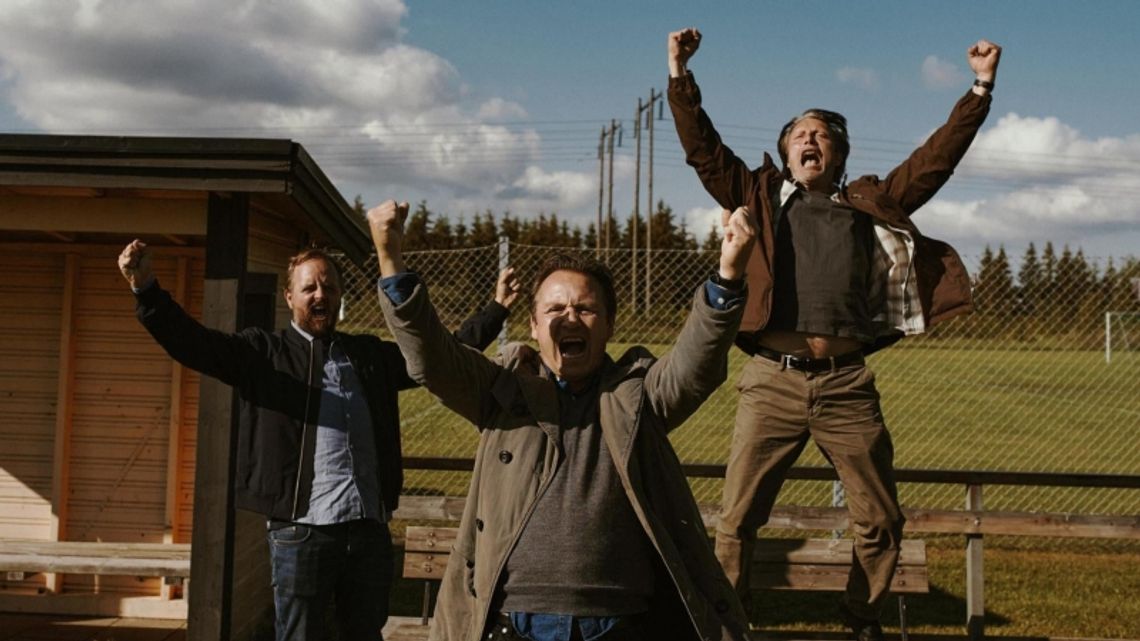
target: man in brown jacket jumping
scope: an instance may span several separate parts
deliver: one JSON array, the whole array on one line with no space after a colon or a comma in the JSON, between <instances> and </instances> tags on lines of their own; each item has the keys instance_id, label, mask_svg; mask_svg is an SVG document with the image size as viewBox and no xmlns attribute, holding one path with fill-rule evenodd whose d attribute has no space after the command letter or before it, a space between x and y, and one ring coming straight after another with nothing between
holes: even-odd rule
<instances>
[{"instance_id":1,"label":"man in brown jacket jumping","mask_svg":"<svg viewBox=\"0 0 1140 641\"><path fill-rule=\"evenodd\" d=\"M893 474L893 446L883 420L873 374L864 363L864 355L972 308L968 276L955 251L944 243L922 236L909 217L948 180L988 113L1001 48L982 39L968 49L967 58L977 80L955 106L947 122L887 177L865 176L845 185L849 140L843 115L813 108L786 123L776 144L783 167L779 169L766 153L759 169L751 169L724 144L701 105L701 94L686 64L700 45L701 34L692 27L669 34L669 102L686 158L711 196L725 209L746 206L757 215L760 231L747 268L749 296L736 344L751 356L738 383L740 395L716 541L716 555L736 588L745 593L757 529L766 523L786 473L812 437L836 469L846 491L855 543L852 570L839 610L858 640L883 639L878 615L894 572L904 523Z\"/></svg>"},{"instance_id":2,"label":"man in brown jacket jumping","mask_svg":"<svg viewBox=\"0 0 1140 641\"><path fill-rule=\"evenodd\" d=\"M386 321L408 363L410 375L481 431L475 467L456 543L444 576L429 638L456 641L538 641L743 640L747 624L740 602L716 561L695 502L667 435L697 409L727 376L727 356L739 322L745 292L744 271L755 233L752 217L744 207L724 216L725 233L718 270L695 291L691 312L672 351L658 360L643 347L633 347L615 361L605 351L613 332L617 304L612 276L604 265L585 257L555 254L546 261L534 279L530 329L537 346L509 344L494 361L459 344L440 324L420 277L404 269L400 250L407 207L390 201L368 212L382 278L380 299Z\"/></svg>"}]
</instances>

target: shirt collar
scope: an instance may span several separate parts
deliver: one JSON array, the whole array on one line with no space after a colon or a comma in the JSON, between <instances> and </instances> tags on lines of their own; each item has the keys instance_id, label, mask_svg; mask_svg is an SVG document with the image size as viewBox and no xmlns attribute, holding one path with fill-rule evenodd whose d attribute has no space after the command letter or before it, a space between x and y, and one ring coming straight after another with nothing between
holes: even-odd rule
<instances>
[{"instance_id":1,"label":"shirt collar","mask_svg":"<svg viewBox=\"0 0 1140 641\"><path fill-rule=\"evenodd\" d=\"M291 320L290 323L293 328L304 338L311 343L315 340L315 337L301 328L295 321ZM335 332L333 332L328 339L324 340L326 344L331 344L333 341L335 336Z\"/></svg>"},{"instance_id":2,"label":"shirt collar","mask_svg":"<svg viewBox=\"0 0 1140 641\"><path fill-rule=\"evenodd\" d=\"M788 179L785 178L781 186L780 197L780 207L786 206L787 202L796 191L807 191L799 185ZM829 198L835 202L840 202L840 192L836 191Z\"/></svg>"},{"instance_id":3,"label":"shirt collar","mask_svg":"<svg viewBox=\"0 0 1140 641\"><path fill-rule=\"evenodd\" d=\"M291 320L290 322L292 327L296 331L309 342L313 342L314 337L300 327L295 321Z\"/></svg>"}]
</instances>

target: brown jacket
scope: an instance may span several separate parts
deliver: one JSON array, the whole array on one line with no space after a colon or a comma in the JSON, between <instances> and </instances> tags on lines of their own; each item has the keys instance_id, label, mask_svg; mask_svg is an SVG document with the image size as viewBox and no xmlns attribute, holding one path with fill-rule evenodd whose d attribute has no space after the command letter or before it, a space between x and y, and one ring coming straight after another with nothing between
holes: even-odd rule
<instances>
[{"instance_id":1,"label":"brown jacket","mask_svg":"<svg viewBox=\"0 0 1140 641\"><path fill-rule=\"evenodd\" d=\"M408 373L453 410L476 425L481 433L471 484L454 549L444 576L429 638L437 640L476 641L483 631L501 572L535 506L562 460L556 383L539 375L540 356L529 345L510 344L494 362L457 342L440 323L421 283L406 302L396 307L383 293L380 297L385 317L408 363ZM642 347L633 347L615 362L607 358L599 383L599 423L630 503L657 553L656 590L647 619L653 639L744 639L747 622L741 605L715 558L698 509L666 432L680 425L726 377L728 353L742 310L717 311L704 301L703 285L673 351L658 360Z\"/></svg>"},{"instance_id":2,"label":"brown jacket","mask_svg":"<svg viewBox=\"0 0 1140 641\"><path fill-rule=\"evenodd\" d=\"M929 326L973 309L968 273L956 252L944 242L922 236L909 216L926 203L951 176L954 169L966 152L989 111L991 96L979 96L970 91L956 103L947 121L884 179L869 174L852 182L839 194L843 203L865 213L878 222L908 233L914 242L913 269L925 322ZM752 170L724 144L701 104L701 93L691 73L669 80L668 98L677 130L688 164L695 168L704 187L721 206L732 210L742 205L757 213L761 231L757 238L761 251L752 252L747 268L749 296L741 326L741 333L764 329L772 308L774 243L773 238L773 201L777 200L784 176L767 153L760 168ZM878 342L871 350L885 345Z\"/></svg>"}]
</instances>

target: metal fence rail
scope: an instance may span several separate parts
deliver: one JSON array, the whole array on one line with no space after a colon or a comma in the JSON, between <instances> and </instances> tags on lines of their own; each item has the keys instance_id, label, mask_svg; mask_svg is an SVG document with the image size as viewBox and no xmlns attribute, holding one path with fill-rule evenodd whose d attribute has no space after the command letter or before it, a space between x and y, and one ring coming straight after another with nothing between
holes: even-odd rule
<instances>
[{"instance_id":1,"label":"metal fence rail","mask_svg":"<svg viewBox=\"0 0 1140 641\"><path fill-rule=\"evenodd\" d=\"M1140 474L1140 328L1120 323L1112 330L1120 334L1108 363L1105 358L1105 312L1140 312L1131 292L1102 285L1088 274L1051 273L1027 286L1015 287L988 256L965 260L976 280L977 311L947 322L925 335L911 338L870 357L895 447L897 467L919 469ZM601 256L614 272L619 304L611 353L618 354L626 345L644 344L659 356L669 349L684 320L694 289L717 265L714 252L666 250L638 254L636 275L629 250L607 250ZM552 248L503 243L474 249L413 252L406 256L408 266L423 275L442 321L454 328L491 298L499 266L510 262L530 290L529 277ZM475 453L476 431L445 409L421 389L400 397L405 456L469 458ZM671 439L685 463L723 463L729 450L737 396L734 385L746 356L733 349L728 380ZM987 497L988 509L1121 514L1140 513L1133 491L1030 487L995 487ZM375 262L360 270L347 266L344 330L388 334L376 302ZM913 483L902 486L903 504L932 508L961 508L961 493L941 486ZM832 500L830 482L791 479L779 496L782 504L829 505ZM449 472L410 472L410 492L462 494L464 481L446 477ZM514 306L505 334L508 340L529 341L529 296L526 292ZM691 480L699 501L719 500L720 480L699 478ZM819 452L808 449L797 464L805 466L827 465ZM1084 269L1083 262L1067 268Z\"/></svg>"}]
</instances>

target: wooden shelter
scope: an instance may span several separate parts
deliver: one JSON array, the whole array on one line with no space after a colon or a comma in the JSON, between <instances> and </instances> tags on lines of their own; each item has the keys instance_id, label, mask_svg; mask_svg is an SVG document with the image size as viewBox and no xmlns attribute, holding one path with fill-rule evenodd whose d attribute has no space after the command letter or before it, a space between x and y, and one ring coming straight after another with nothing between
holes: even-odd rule
<instances>
[{"instance_id":1,"label":"wooden shelter","mask_svg":"<svg viewBox=\"0 0 1140 641\"><path fill-rule=\"evenodd\" d=\"M288 256L313 243L339 248L354 262L363 263L371 249L363 223L300 144L288 140L0 135L0 352L0 553L30 542L191 545L191 578L186 589L154 577L32 571L0 574L0 611L67 613L188 618L191 639L248 638L273 615L263 519L232 509L233 438L236 425L235 396L229 387L177 365L156 346L134 317L134 299L115 265L118 252L134 237L152 246L155 270L162 285L205 325L229 331L252 325L281 327L290 318L280 292Z\"/></svg>"}]
</instances>

